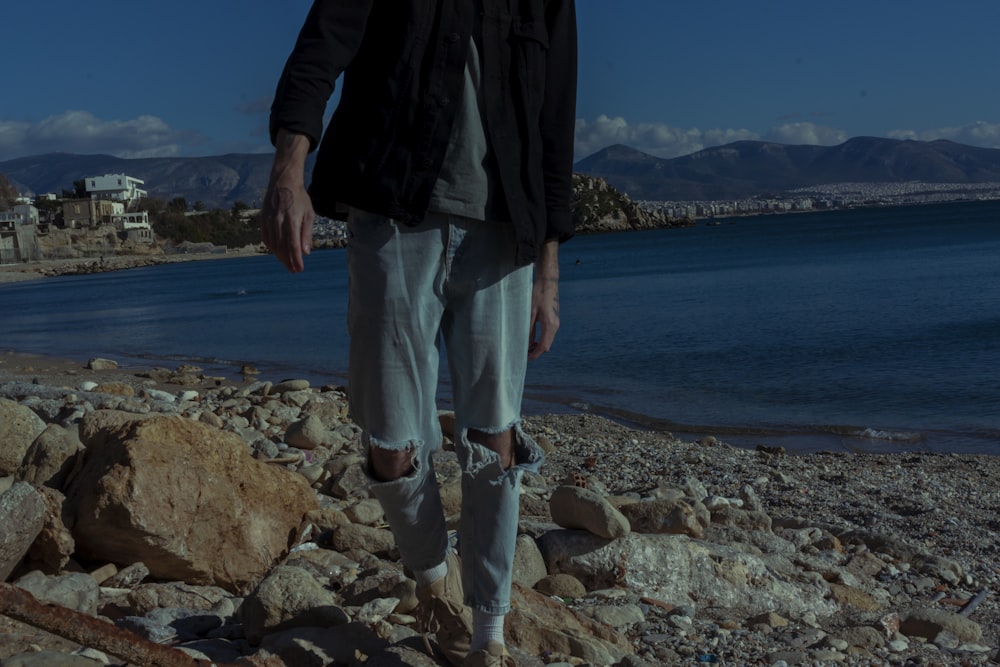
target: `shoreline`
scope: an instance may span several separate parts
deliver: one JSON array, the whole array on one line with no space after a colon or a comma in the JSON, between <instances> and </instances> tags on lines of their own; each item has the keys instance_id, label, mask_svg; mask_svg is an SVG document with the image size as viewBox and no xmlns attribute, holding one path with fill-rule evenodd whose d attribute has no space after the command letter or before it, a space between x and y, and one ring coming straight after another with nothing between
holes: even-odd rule
<instances>
[{"instance_id":1,"label":"shoreline","mask_svg":"<svg viewBox=\"0 0 1000 667\"><path fill-rule=\"evenodd\" d=\"M523 428L547 453L541 469L522 480L521 541L537 546L540 568L524 589L555 575L574 578L577 588L519 600L517 641L511 641L525 667L542 667L540 656L552 639L537 644L524 630L538 626L564 631L568 612L613 627L616 646L638 656L635 660L595 659L598 644L576 643L571 655L588 664L682 664L685 657L707 655L724 664L988 664L1000 657L995 641L1000 627L1000 571L993 560L1000 538L1000 494L992 483L1000 472L1000 456L827 452L808 455L763 450L745 451L708 437L695 442L632 428L591 414L528 417ZM209 438L218 428L246 444L245 458L305 476L326 514L313 516L314 523L337 512L331 531L302 537L303 548L266 564L298 565L305 572L294 591L331 582L330 562L364 572L363 583L375 582L401 570L394 555L373 542L337 542L336 535L378 531L380 539L391 540L378 515L365 520L358 510L371 504L347 472L364 455L341 388L313 387L299 379L274 392L266 381L240 392L231 380L199 375L190 369L161 377L132 366L93 371L78 361L0 352L0 390L19 406L45 416L48 432L85 434L85 447L100 447L78 424L89 412L104 410L180 419ZM101 588L102 610L159 623L155 607L186 608L159 596L173 585L198 594L221 590L158 574L159 582ZM172 637L170 645L187 643L218 663L257 651L246 642L235 611L244 598L228 591L222 596L233 604L218 613L231 641L206 643L199 634ZM0 616L0 659L39 647L68 653L74 646L23 628ZM579 516L596 517L594 503L622 515L621 530L610 537L602 523L568 524L556 499L581 486ZM343 438L338 447L306 446L306 451L287 443L303 411ZM461 489L461 471L454 451L436 453L441 491ZM361 618L358 595L371 589L346 585L314 604L335 605ZM364 624L392 632L390 651L405 651L406 616ZM132 565L139 556L120 562L102 555L81 561L100 583L96 572ZM372 654L372 664L427 665L428 657L405 652L382 659ZM191 497L210 497L203 477L183 475ZM156 590L158 603L140 607L131 590ZM184 450L174 448L163 464L189 466ZM206 444L197 459L206 470L217 464ZM148 492L156 497L178 492L177 487L152 485ZM164 391L128 391L116 381L149 390L159 384ZM173 524L156 523L161 534L175 534ZM293 627L290 637L309 636L309 628ZM690 519L678 525L671 507ZM44 577L65 576L61 564ZM258 477L240 477L252 490ZM168 436L159 447L177 447Z\"/></svg>"},{"instance_id":2,"label":"shoreline","mask_svg":"<svg viewBox=\"0 0 1000 667\"><path fill-rule=\"evenodd\" d=\"M580 406L575 401L553 402L532 394L528 386L523 401L522 415L524 419L580 417L601 419L634 431L695 441L714 440L744 450L781 450L791 455L814 456L832 453L852 455L935 455L985 456L1000 459L1000 454L976 449L946 450L928 443L928 432L919 429L883 431L858 426L840 427L817 425L765 425L743 426L683 423L602 406ZM89 358L71 357L0 348L0 383L15 381L51 386L75 386L94 373L109 381L126 382L137 387L151 382L150 377L192 368L206 378L199 387L203 389L225 384L241 387L259 381L281 382L295 377L308 380L315 386L344 386L347 373L324 374L287 372L261 365L254 374L241 374L238 362L224 363L195 358L159 359L138 358L112 354L102 355L118 364L114 370L94 371L87 368ZM439 399L439 409L453 409L446 391ZM253 360L246 360L246 365L255 366Z\"/></svg>"},{"instance_id":3,"label":"shoreline","mask_svg":"<svg viewBox=\"0 0 1000 667\"><path fill-rule=\"evenodd\" d=\"M37 280L64 275L80 275L120 271L162 264L212 260L221 260L255 256L266 254L254 249L232 249L224 253L189 253L146 255L119 255L103 258L85 258L51 259L15 264L0 264L0 285Z\"/></svg>"}]
</instances>

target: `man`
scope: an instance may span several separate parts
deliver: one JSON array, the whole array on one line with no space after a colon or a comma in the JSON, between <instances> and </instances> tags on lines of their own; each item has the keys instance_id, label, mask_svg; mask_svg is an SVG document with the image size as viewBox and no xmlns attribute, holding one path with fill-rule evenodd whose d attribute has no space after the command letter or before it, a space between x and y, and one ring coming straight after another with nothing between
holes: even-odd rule
<instances>
[{"instance_id":1,"label":"man","mask_svg":"<svg viewBox=\"0 0 1000 667\"><path fill-rule=\"evenodd\" d=\"M277 150L262 217L265 243L291 272L299 272L310 249L313 212L332 217L338 203L349 206L349 384L352 416L362 428L373 494L380 499L404 560L417 581L420 623L452 665L514 665L503 644L503 620L510 607L511 572L518 518L518 487L523 470L537 470L543 458L538 447L520 428L520 405L527 362L549 350L558 327L558 244L572 235L570 204L576 80L576 30L574 0L315 0L283 72L272 108L270 130ZM455 447L462 469L461 564L451 552L431 457L442 439L435 403L440 337L447 349L456 417ZM325 104L343 72L342 96L324 135L322 126ZM303 181L306 155L319 146L308 195Z\"/></svg>"}]
</instances>

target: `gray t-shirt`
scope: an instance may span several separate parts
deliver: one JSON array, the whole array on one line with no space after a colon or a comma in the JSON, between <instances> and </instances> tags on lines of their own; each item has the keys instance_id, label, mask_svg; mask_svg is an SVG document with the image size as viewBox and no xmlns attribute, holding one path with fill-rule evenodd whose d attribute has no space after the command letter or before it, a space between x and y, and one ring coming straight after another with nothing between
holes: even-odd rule
<instances>
[{"instance_id":1,"label":"gray t-shirt","mask_svg":"<svg viewBox=\"0 0 1000 667\"><path fill-rule=\"evenodd\" d=\"M431 195L429 211L452 214L479 220L498 220L505 209L499 202L500 185L499 176L495 168L484 126L485 122L482 115L482 72L477 45L474 39L470 37L465 72L465 82L459 103L459 107L440 174Z\"/></svg>"}]
</instances>

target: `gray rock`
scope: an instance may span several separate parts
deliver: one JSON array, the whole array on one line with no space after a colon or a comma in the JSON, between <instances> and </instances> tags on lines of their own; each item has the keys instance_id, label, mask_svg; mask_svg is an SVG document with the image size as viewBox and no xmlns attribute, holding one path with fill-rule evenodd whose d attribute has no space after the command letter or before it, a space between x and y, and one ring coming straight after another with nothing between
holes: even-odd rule
<instances>
[{"instance_id":1,"label":"gray rock","mask_svg":"<svg viewBox=\"0 0 1000 667\"><path fill-rule=\"evenodd\" d=\"M43 431L46 425L32 410L8 399L0 398L0 476L13 475L18 471L29 448L34 441Z\"/></svg>"},{"instance_id":2,"label":"gray rock","mask_svg":"<svg viewBox=\"0 0 1000 667\"><path fill-rule=\"evenodd\" d=\"M75 551L75 541L62 519L64 496L55 489L43 486L35 488L45 500L47 506L42 529L28 550L26 563L33 569L40 569L47 574L57 574L64 569Z\"/></svg>"},{"instance_id":3,"label":"gray rock","mask_svg":"<svg viewBox=\"0 0 1000 667\"><path fill-rule=\"evenodd\" d=\"M513 581L527 587L532 588L548 574L543 557L534 539L528 535L522 534L517 537L513 565Z\"/></svg>"},{"instance_id":4,"label":"gray rock","mask_svg":"<svg viewBox=\"0 0 1000 667\"><path fill-rule=\"evenodd\" d=\"M573 531L552 531L541 538L539 545L550 572L574 574L591 590L622 585L634 590L658 590L657 596L672 603L744 608L753 613L773 611L794 617L809 612L824 615L836 612L836 605L825 598L829 591L828 587L803 583L798 579L796 567L781 556L762 557L724 546L692 540L684 536L632 534L611 542L605 542L585 533Z\"/></svg>"},{"instance_id":5,"label":"gray rock","mask_svg":"<svg viewBox=\"0 0 1000 667\"><path fill-rule=\"evenodd\" d=\"M940 633L944 631L948 632L963 642L976 642L982 639L982 627L977 623L966 617L953 612L942 610L925 608L913 610L900 616L900 633L912 637L921 637L932 640Z\"/></svg>"},{"instance_id":6,"label":"gray rock","mask_svg":"<svg viewBox=\"0 0 1000 667\"><path fill-rule=\"evenodd\" d=\"M561 598L578 599L585 597L587 593L585 586L574 576L569 574L557 573L558 574L549 575L538 581L535 587L540 593L551 596L556 596Z\"/></svg>"},{"instance_id":7,"label":"gray rock","mask_svg":"<svg viewBox=\"0 0 1000 667\"><path fill-rule=\"evenodd\" d=\"M114 370L118 368L118 363L112 360L96 357L88 360L86 368L90 370Z\"/></svg>"},{"instance_id":8,"label":"gray rock","mask_svg":"<svg viewBox=\"0 0 1000 667\"><path fill-rule=\"evenodd\" d=\"M348 524L337 527L332 536L332 543L335 549L342 552L353 550L360 550L384 558L390 558L397 553L394 538L390 530L355 524Z\"/></svg>"},{"instance_id":9,"label":"gray rock","mask_svg":"<svg viewBox=\"0 0 1000 667\"><path fill-rule=\"evenodd\" d=\"M856 626L842 629L834 634L835 638L845 641L849 646L869 650L876 649L885 645L886 641L885 635L876 628L869 626Z\"/></svg>"},{"instance_id":10,"label":"gray rock","mask_svg":"<svg viewBox=\"0 0 1000 667\"><path fill-rule=\"evenodd\" d=\"M378 637L370 628L360 623L350 623L336 626L299 627L269 634L263 638L260 647L282 659L284 664L302 667L322 667L328 665L342 665L355 664L359 656L375 656L381 653L389 646L388 642ZM386 664L401 665L412 663L398 661ZM435 665L434 660L425 664ZM373 665L370 660L364 664Z\"/></svg>"},{"instance_id":11,"label":"gray rock","mask_svg":"<svg viewBox=\"0 0 1000 667\"><path fill-rule=\"evenodd\" d=\"M118 615L144 615L157 608L165 607L176 608L190 608L208 611L230 597L229 592L214 586L199 586L176 582L170 583L153 583L140 585L128 594L127 599L118 605L119 611Z\"/></svg>"},{"instance_id":12,"label":"gray rock","mask_svg":"<svg viewBox=\"0 0 1000 667\"><path fill-rule=\"evenodd\" d=\"M345 586L341 591L341 597L346 604L357 606L363 606L374 600L382 598L393 598L398 601L394 611L398 613L407 613L413 610L418 604L416 596L416 582L409 578L400 570L393 567L381 567L377 569L371 569L360 572L356 580Z\"/></svg>"},{"instance_id":13,"label":"gray rock","mask_svg":"<svg viewBox=\"0 0 1000 667\"><path fill-rule=\"evenodd\" d=\"M190 641L201 638L222 625L223 620L220 616L201 610L186 608L158 608L141 617L127 617L117 622L119 626L128 629L157 643Z\"/></svg>"},{"instance_id":14,"label":"gray rock","mask_svg":"<svg viewBox=\"0 0 1000 667\"><path fill-rule=\"evenodd\" d=\"M646 617L638 605L630 604L625 605L599 605L592 608L591 613L594 619L604 624L618 629L644 622Z\"/></svg>"},{"instance_id":15,"label":"gray rock","mask_svg":"<svg viewBox=\"0 0 1000 667\"><path fill-rule=\"evenodd\" d=\"M74 655L45 650L15 655L0 661L0 667L88 667L103 666L103 663L95 659Z\"/></svg>"},{"instance_id":16,"label":"gray rock","mask_svg":"<svg viewBox=\"0 0 1000 667\"><path fill-rule=\"evenodd\" d=\"M581 529L606 539L615 539L629 534L631 528L625 516L603 497L588 489L575 486L558 486L550 498L550 512L553 521L564 528Z\"/></svg>"},{"instance_id":17,"label":"gray rock","mask_svg":"<svg viewBox=\"0 0 1000 667\"><path fill-rule=\"evenodd\" d=\"M74 573L57 576L47 576L36 570L16 580L15 585L29 592L40 602L61 606L91 615L96 615L99 596L99 587L95 579L89 575L80 573Z\"/></svg>"},{"instance_id":18,"label":"gray rock","mask_svg":"<svg viewBox=\"0 0 1000 667\"><path fill-rule=\"evenodd\" d=\"M772 522L770 517L765 513L761 511L751 511L734 507L725 507L713 512L712 513L712 521L723 525L739 527L748 530L771 531L772 527Z\"/></svg>"},{"instance_id":19,"label":"gray rock","mask_svg":"<svg viewBox=\"0 0 1000 667\"><path fill-rule=\"evenodd\" d=\"M105 586L113 588L130 589L140 584L145 578L149 576L149 570L143 563L139 562L130 565L117 572L104 582Z\"/></svg>"},{"instance_id":20,"label":"gray rock","mask_svg":"<svg viewBox=\"0 0 1000 667\"><path fill-rule=\"evenodd\" d=\"M635 532L648 533L681 534L699 538L704 536L705 524L698 518L698 514L690 504L680 499L661 499L631 504L623 507L622 512L629 522Z\"/></svg>"},{"instance_id":21,"label":"gray rock","mask_svg":"<svg viewBox=\"0 0 1000 667\"><path fill-rule=\"evenodd\" d=\"M329 440L327 428L318 416L309 416L304 419L291 424L286 431L284 439L288 445L305 450L311 450L324 445Z\"/></svg>"},{"instance_id":22,"label":"gray rock","mask_svg":"<svg viewBox=\"0 0 1000 667\"><path fill-rule=\"evenodd\" d=\"M46 500L32 485L25 482L18 482L0 496L0 526L3 526L4 535L0 543L0 581L5 581L20 563L45 525L47 506Z\"/></svg>"},{"instance_id":23,"label":"gray rock","mask_svg":"<svg viewBox=\"0 0 1000 667\"><path fill-rule=\"evenodd\" d=\"M763 507L761 501L754 488L749 485L744 485L740 491L740 497L743 502L744 509L753 512L763 512Z\"/></svg>"},{"instance_id":24,"label":"gray rock","mask_svg":"<svg viewBox=\"0 0 1000 667\"><path fill-rule=\"evenodd\" d=\"M359 610L355 616L354 620L368 625L379 622L384 619L395 611L400 601L399 598L390 597L386 598L376 598L364 604Z\"/></svg>"},{"instance_id":25,"label":"gray rock","mask_svg":"<svg viewBox=\"0 0 1000 667\"><path fill-rule=\"evenodd\" d=\"M332 479L328 487L329 494L341 499L356 498L365 498L370 496L369 487L370 482L361 463L355 463L346 467L342 472ZM331 459L327 466L330 470L335 459Z\"/></svg>"},{"instance_id":26,"label":"gray rock","mask_svg":"<svg viewBox=\"0 0 1000 667\"><path fill-rule=\"evenodd\" d=\"M380 502L376 499L364 499L344 509L344 513L353 523L371 526L384 521L384 512Z\"/></svg>"},{"instance_id":27,"label":"gray rock","mask_svg":"<svg viewBox=\"0 0 1000 667\"><path fill-rule=\"evenodd\" d=\"M336 605L334 595L327 590L308 572L301 568L282 565L274 568L270 573L245 600L241 608L241 613L247 637L252 642L257 642L266 634L285 629L314 626L334 626L346 623L348 618L345 612Z\"/></svg>"},{"instance_id":28,"label":"gray rock","mask_svg":"<svg viewBox=\"0 0 1000 667\"><path fill-rule=\"evenodd\" d=\"M73 466L73 457L84 449L75 427L71 430L55 424L49 424L30 445L17 472L18 479L40 486L48 486L55 489L61 489L63 482Z\"/></svg>"},{"instance_id":29,"label":"gray rock","mask_svg":"<svg viewBox=\"0 0 1000 667\"><path fill-rule=\"evenodd\" d=\"M283 394L291 392L303 391L309 389L310 385L309 380L299 379L300 380L292 379L277 383L270 388L270 394Z\"/></svg>"},{"instance_id":30,"label":"gray rock","mask_svg":"<svg viewBox=\"0 0 1000 667\"><path fill-rule=\"evenodd\" d=\"M683 489L686 495L687 495L698 501L703 501L708 495L708 491L701 481L694 477L689 477L685 480Z\"/></svg>"}]
</instances>

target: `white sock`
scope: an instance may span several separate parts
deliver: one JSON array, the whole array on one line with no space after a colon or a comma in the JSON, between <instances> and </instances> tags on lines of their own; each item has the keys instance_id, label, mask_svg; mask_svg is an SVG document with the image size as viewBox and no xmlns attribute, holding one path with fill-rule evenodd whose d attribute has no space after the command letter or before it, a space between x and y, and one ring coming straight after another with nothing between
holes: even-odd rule
<instances>
[{"instance_id":1,"label":"white sock","mask_svg":"<svg viewBox=\"0 0 1000 667\"><path fill-rule=\"evenodd\" d=\"M436 566L425 570L414 570L414 577L418 586L422 588L426 587L445 576L448 570L447 559Z\"/></svg>"},{"instance_id":2,"label":"white sock","mask_svg":"<svg viewBox=\"0 0 1000 667\"><path fill-rule=\"evenodd\" d=\"M505 614L491 614L473 609L473 628L470 649L471 653L485 648L488 642L493 641L504 645L504 626Z\"/></svg>"}]
</instances>

